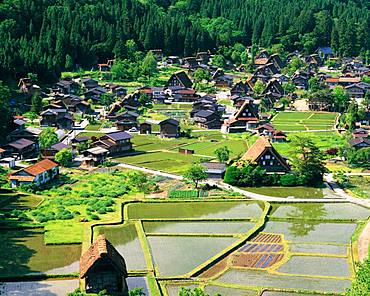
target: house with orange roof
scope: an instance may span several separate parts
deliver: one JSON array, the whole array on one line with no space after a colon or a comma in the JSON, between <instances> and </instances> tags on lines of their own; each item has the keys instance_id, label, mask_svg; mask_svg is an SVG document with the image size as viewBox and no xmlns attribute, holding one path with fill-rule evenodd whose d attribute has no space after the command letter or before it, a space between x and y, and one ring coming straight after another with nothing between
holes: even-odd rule
<instances>
[{"instance_id":1,"label":"house with orange roof","mask_svg":"<svg viewBox=\"0 0 370 296\"><path fill-rule=\"evenodd\" d=\"M50 181L59 175L59 165L56 163L48 159L45 159L41 161L26 168L19 170L14 173L9 175L9 179L11 183L12 189L22 185L26 185L35 184L37 187Z\"/></svg>"},{"instance_id":2,"label":"house with orange roof","mask_svg":"<svg viewBox=\"0 0 370 296\"><path fill-rule=\"evenodd\" d=\"M257 163L261 167L266 170L267 173L286 173L290 171L290 167L286 161L276 150L272 145L269 139L265 136L261 136L247 151L243 156L241 160L245 160Z\"/></svg>"}]
</instances>

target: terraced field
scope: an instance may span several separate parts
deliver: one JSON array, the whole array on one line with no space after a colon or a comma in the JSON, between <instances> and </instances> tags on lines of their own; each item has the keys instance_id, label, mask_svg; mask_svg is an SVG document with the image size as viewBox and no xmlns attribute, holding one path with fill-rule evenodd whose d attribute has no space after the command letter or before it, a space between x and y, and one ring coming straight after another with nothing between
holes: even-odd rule
<instances>
[{"instance_id":1,"label":"terraced field","mask_svg":"<svg viewBox=\"0 0 370 296\"><path fill-rule=\"evenodd\" d=\"M157 280L165 294L169 296L176 295L180 287L202 287L211 294L220 293L224 296L258 296L265 295L269 296L280 295L295 296L313 293L320 294L342 294L349 285L354 275L354 264L350 246L352 237L360 221L367 220L370 215L370 210L354 205L346 203L325 204L321 203L294 203L272 204L250 201L205 201L203 202L152 202L128 204L125 208L125 221L134 221L148 269L154 268ZM118 227L115 236L124 235ZM99 233L104 233L105 226L100 228ZM267 212L269 205L272 209Z\"/></svg>"}]
</instances>

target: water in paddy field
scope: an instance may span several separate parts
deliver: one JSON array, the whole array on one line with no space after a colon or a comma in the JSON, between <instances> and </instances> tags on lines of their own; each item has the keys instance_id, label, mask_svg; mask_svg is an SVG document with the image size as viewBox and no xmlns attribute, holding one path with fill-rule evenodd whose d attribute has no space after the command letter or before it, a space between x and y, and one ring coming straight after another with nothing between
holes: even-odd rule
<instances>
[{"instance_id":1,"label":"water in paddy field","mask_svg":"<svg viewBox=\"0 0 370 296\"><path fill-rule=\"evenodd\" d=\"M143 250L142 249L137 233L136 228L134 224L126 224L128 225L105 226L99 226L94 229L94 235L100 234L104 234L108 240L112 243L117 250L125 259L126 264L128 270L146 270L147 268Z\"/></svg>"},{"instance_id":2,"label":"water in paddy field","mask_svg":"<svg viewBox=\"0 0 370 296\"><path fill-rule=\"evenodd\" d=\"M225 218L259 218L263 211L263 205L257 202L228 202L195 202L189 203L185 202L167 203L145 203L141 204L137 203L128 205L128 219L145 219L194 218L210 219Z\"/></svg>"},{"instance_id":3,"label":"water in paddy field","mask_svg":"<svg viewBox=\"0 0 370 296\"><path fill-rule=\"evenodd\" d=\"M143 222L145 233L172 233L170 234L178 233L196 233L231 234L239 234L247 232L255 226L255 223L251 222L227 222L224 221L220 222Z\"/></svg>"},{"instance_id":4,"label":"water in paddy field","mask_svg":"<svg viewBox=\"0 0 370 296\"><path fill-rule=\"evenodd\" d=\"M221 238L217 237L213 238L205 237L183 237L149 236L148 239L154 263L158 268L160 276L174 276L183 275L189 272L226 248L238 240L234 238Z\"/></svg>"},{"instance_id":5,"label":"water in paddy field","mask_svg":"<svg viewBox=\"0 0 370 296\"><path fill-rule=\"evenodd\" d=\"M18 276L30 274L38 274L42 273L55 274L67 274L79 271L79 260L81 253L81 244L67 245L45 245L43 229L34 229L1 230L0 233L2 240L2 251L0 254L0 276Z\"/></svg>"}]
</instances>

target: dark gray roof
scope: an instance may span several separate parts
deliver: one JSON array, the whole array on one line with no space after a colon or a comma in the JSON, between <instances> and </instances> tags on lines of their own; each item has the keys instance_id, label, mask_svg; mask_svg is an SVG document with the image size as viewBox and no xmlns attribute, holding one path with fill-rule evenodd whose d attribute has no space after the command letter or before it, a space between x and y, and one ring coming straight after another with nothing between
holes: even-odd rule
<instances>
[{"instance_id":1,"label":"dark gray roof","mask_svg":"<svg viewBox=\"0 0 370 296\"><path fill-rule=\"evenodd\" d=\"M10 146L16 149L22 149L31 145L35 143L34 142L30 140L24 138L20 138L22 139L19 139L15 141L8 144L8 146Z\"/></svg>"},{"instance_id":2,"label":"dark gray roof","mask_svg":"<svg viewBox=\"0 0 370 296\"><path fill-rule=\"evenodd\" d=\"M197 117L201 117L206 118L214 114L214 111L206 110L201 110L194 115Z\"/></svg>"},{"instance_id":3,"label":"dark gray roof","mask_svg":"<svg viewBox=\"0 0 370 296\"><path fill-rule=\"evenodd\" d=\"M106 134L106 136L112 139L113 140L118 141L127 139L131 139L132 137L129 133L122 131L118 131L120 132L115 132Z\"/></svg>"},{"instance_id":4,"label":"dark gray roof","mask_svg":"<svg viewBox=\"0 0 370 296\"><path fill-rule=\"evenodd\" d=\"M356 146L362 143L367 144L365 145L370 146L370 139L362 137L358 137L358 138L351 139L349 142L350 146Z\"/></svg>"},{"instance_id":5,"label":"dark gray roof","mask_svg":"<svg viewBox=\"0 0 370 296\"><path fill-rule=\"evenodd\" d=\"M224 170L226 169L226 165L224 163L214 162L205 162L201 164L203 165L201 166L203 166L207 169L212 170Z\"/></svg>"},{"instance_id":6,"label":"dark gray roof","mask_svg":"<svg viewBox=\"0 0 370 296\"><path fill-rule=\"evenodd\" d=\"M59 143L57 143L51 146L50 148L52 148L54 150L61 151L59 150L66 149L70 149L70 146L67 145L61 142Z\"/></svg>"},{"instance_id":7,"label":"dark gray roof","mask_svg":"<svg viewBox=\"0 0 370 296\"><path fill-rule=\"evenodd\" d=\"M179 124L180 123L176 120L171 118L164 120L159 123L159 125L166 124L166 123L178 126Z\"/></svg>"}]
</instances>

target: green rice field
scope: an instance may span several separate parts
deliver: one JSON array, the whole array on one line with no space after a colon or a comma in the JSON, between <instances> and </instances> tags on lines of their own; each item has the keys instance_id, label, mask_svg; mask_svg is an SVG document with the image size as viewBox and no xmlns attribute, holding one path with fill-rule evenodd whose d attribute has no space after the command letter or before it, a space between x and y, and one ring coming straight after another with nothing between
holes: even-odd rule
<instances>
[{"instance_id":1,"label":"green rice field","mask_svg":"<svg viewBox=\"0 0 370 296\"><path fill-rule=\"evenodd\" d=\"M337 113L329 113L307 112L280 112L271 120L276 129L290 132L291 131L330 130L333 129Z\"/></svg>"}]
</instances>

